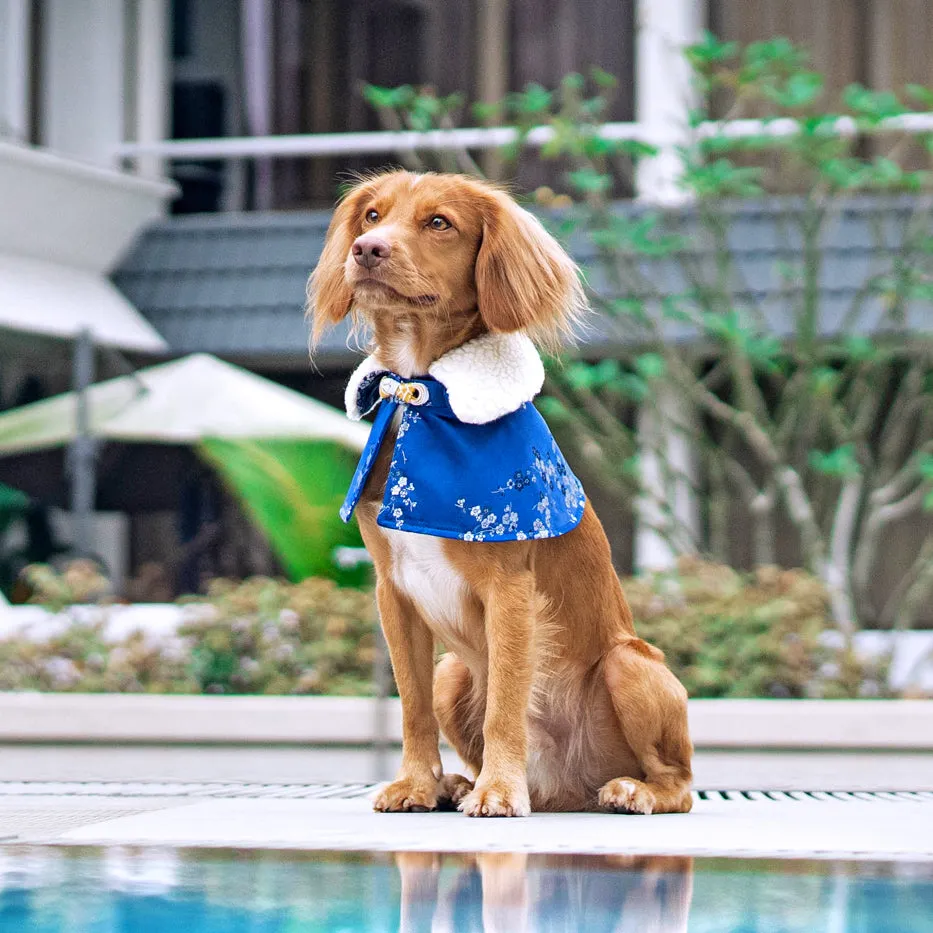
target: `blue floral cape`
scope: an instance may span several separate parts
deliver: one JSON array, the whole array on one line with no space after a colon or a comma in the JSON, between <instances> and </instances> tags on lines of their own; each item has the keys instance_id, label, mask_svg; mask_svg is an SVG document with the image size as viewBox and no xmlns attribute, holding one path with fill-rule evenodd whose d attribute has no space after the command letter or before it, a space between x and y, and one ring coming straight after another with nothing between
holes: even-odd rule
<instances>
[{"instance_id":1,"label":"blue floral cape","mask_svg":"<svg viewBox=\"0 0 933 933\"><path fill-rule=\"evenodd\" d=\"M586 499L580 482L569 467L542 417L530 402L485 424L462 422L452 410L445 385L431 376L407 379L378 368L365 376L356 390L355 407L361 414L380 406L340 514L345 522L350 520L396 412L401 414L383 501L376 521L382 527L467 541L490 542L555 537L576 528L583 514Z\"/></svg>"}]
</instances>

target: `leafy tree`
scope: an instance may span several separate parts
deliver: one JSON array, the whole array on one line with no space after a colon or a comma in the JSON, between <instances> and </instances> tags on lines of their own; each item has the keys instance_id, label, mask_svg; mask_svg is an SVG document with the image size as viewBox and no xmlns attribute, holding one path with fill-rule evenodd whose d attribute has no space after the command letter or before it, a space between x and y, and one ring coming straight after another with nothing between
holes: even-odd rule
<instances>
[{"instance_id":1,"label":"leafy tree","mask_svg":"<svg viewBox=\"0 0 933 933\"><path fill-rule=\"evenodd\" d=\"M776 529L787 522L794 530L801 563L828 586L836 623L847 632L867 623L904 628L913 624L933 589L933 536L928 536L885 605L874 605L872 583L885 556L884 545L898 522L933 507L933 340L917 329L918 307L933 321L933 178L929 166L933 134L908 134L903 123L912 112L933 110L933 91L911 85L900 95L851 85L834 113L825 105L823 76L809 68L806 53L783 37L742 46L707 35L687 51L700 104L690 112L688 140L679 150L686 205L666 211L638 205L619 208L617 197L631 189L634 166L658 151L638 138L611 138L602 122L616 80L602 71L568 76L554 91L533 85L475 113L482 122L497 118L518 130L505 153L514 160L536 157L553 160L564 170L564 192L540 189L536 196L554 229L587 259L585 268L600 327L613 330L624 347L617 359L552 361L542 409L562 439L631 509L641 495L653 498L661 529L678 554L696 545L670 505L681 476L665 445L657 448L661 479L646 483L644 449L635 436L632 412L648 405L670 432L685 434L700 461L705 549L726 561L737 500L752 522L755 565L774 564ZM857 196L875 198L872 258L842 319L833 319L821 292L826 230ZM748 288L732 245L745 201L793 191L770 205L795 258L777 266L783 293L779 314ZM403 93L369 88L368 98L397 124L414 126L413 114L424 112L423 95L410 87ZM409 161L415 168L476 167L468 155L422 153ZM688 400L698 417L683 420L671 414L663 399ZM439 108L431 127L450 126L450 109ZM550 135L536 153L542 125Z\"/></svg>"}]
</instances>

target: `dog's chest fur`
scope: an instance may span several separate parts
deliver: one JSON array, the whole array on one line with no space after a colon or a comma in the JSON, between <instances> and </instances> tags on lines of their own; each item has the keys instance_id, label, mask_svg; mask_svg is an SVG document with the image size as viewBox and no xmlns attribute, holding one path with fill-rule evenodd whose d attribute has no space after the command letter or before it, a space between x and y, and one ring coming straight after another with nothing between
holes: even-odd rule
<instances>
[{"instance_id":1,"label":"dog's chest fur","mask_svg":"<svg viewBox=\"0 0 933 933\"><path fill-rule=\"evenodd\" d=\"M391 548L391 573L393 582L412 601L441 640L448 634L448 643L462 639L463 603L468 591L466 581L444 554L442 539L421 534L383 529Z\"/></svg>"},{"instance_id":2,"label":"dog's chest fur","mask_svg":"<svg viewBox=\"0 0 933 933\"><path fill-rule=\"evenodd\" d=\"M443 539L427 535L389 529L376 525L375 518L381 504L399 420L397 414L365 489L360 517L370 531L388 544L388 563L384 560L376 566L379 574L387 574L398 589L411 600L439 639L450 647L462 643L464 636L464 605L468 592L467 583L445 554Z\"/></svg>"}]
</instances>

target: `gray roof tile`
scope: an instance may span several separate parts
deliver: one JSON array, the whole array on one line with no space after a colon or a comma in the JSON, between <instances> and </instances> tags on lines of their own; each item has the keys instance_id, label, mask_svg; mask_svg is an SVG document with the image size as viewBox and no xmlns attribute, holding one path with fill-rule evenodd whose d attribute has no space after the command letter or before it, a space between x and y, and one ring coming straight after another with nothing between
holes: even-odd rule
<instances>
[{"instance_id":1,"label":"gray roof tile","mask_svg":"<svg viewBox=\"0 0 933 933\"><path fill-rule=\"evenodd\" d=\"M287 213L223 214L165 218L145 230L113 276L116 283L178 353L205 351L228 357L260 354L296 360L305 357L308 331L302 312L307 276L319 257L330 218L329 211ZM861 197L840 203L822 232L823 258L820 280L824 332L837 331L858 289L888 262L903 240L905 225L918 204L907 196ZM801 233L792 221L803 205L798 198L738 202L728 209L735 214L727 239L737 258L738 275L729 285L737 303L755 305L780 334L792 333L793 300L799 300L800 286L783 280L780 266L800 267ZM711 242L698 229L693 208L665 215L668 227L693 236L688 250L703 281L713 281L715 272ZM665 294L684 292L691 286L678 262L668 258L639 260L640 272L651 287ZM626 339L625 328L606 320L595 320L584 337L585 351L606 352ZM583 235L572 236L569 248L588 271L590 284L605 295L613 292L603 271L593 264L596 251ZM347 348L347 327L328 333L316 358L322 367L345 365L356 355ZM916 302L910 307L909 322L916 329L933 329L931 304ZM619 213L636 219L650 209L627 201L616 206ZM874 298L862 330L869 329L881 308ZM690 339L690 329L680 324L669 332L672 339ZM926 232L933 234L929 217L925 219Z\"/></svg>"}]
</instances>

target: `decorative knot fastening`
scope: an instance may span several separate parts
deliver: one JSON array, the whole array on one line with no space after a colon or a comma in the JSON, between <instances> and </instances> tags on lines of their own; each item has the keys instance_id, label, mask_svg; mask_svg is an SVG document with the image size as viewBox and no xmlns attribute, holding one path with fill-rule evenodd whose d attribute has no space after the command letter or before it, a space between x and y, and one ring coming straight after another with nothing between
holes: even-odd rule
<instances>
[{"instance_id":1,"label":"decorative knot fastening","mask_svg":"<svg viewBox=\"0 0 933 933\"><path fill-rule=\"evenodd\" d=\"M416 382L401 382L389 376L385 376L380 380L379 393L382 400L391 398L401 403L419 406L428 402L430 396L426 385Z\"/></svg>"}]
</instances>

